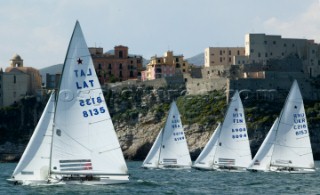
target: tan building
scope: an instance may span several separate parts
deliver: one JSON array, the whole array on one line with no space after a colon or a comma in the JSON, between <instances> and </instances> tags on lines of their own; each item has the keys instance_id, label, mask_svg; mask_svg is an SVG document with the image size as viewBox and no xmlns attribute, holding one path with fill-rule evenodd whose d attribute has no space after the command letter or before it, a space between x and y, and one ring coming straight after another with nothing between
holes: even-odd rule
<instances>
[{"instance_id":1,"label":"tan building","mask_svg":"<svg viewBox=\"0 0 320 195\"><path fill-rule=\"evenodd\" d=\"M142 56L136 55L129 55L128 51L128 47L120 45L114 47L114 52L110 53L103 53L103 48L99 48L93 47L89 48L93 61L95 68L97 74L101 84L110 83L108 82L124 81L130 79L138 79L141 75L143 59Z\"/></svg>"},{"instance_id":2,"label":"tan building","mask_svg":"<svg viewBox=\"0 0 320 195\"><path fill-rule=\"evenodd\" d=\"M41 88L41 77L39 71L31 67L23 67L23 59L18 55L16 53L10 61L10 67L7 67L5 71L0 73L1 77L0 82L1 91L0 89L0 107L7 106L19 101L22 98L27 95L38 95L39 91Z\"/></svg>"},{"instance_id":3,"label":"tan building","mask_svg":"<svg viewBox=\"0 0 320 195\"><path fill-rule=\"evenodd\" d=\"M314 42L314 40L300 39L283 38L278 35L254 34L246 34L245 37L245 56L249 61L249 63L258 63L266 65L270 59L281 59L289 56L290 55L294 55L299 58L303 60L303 67L304 73L309 75L313 77L320 75L320 45Z\"/></svg>"},{"instance_id":4,"label":"tan building","mask_svg":"<svg viewBox=\"0 0 320 195\"><path fill-rule=\"evenodd\" d=\"M184 73L188 72L189 65L187 61L185 60L183 55L173 55L173 51L167 51L164 55L163 57L159 57L155 56L151 57L150 61L147 66L145 71L142 71L141 78L141 80L153 80L159 78L171 77L175 75L177 73Z\"/></svg>"},{"instance_id":5,"label":"tan building","mask_svg":"<svg viewBox=\"0 0 320 195\"><path fill-rule=\"evenodd\" d=\"M8 73L0 71L0 107L10 106L11 105L15 103L21 101L19 100L28 94L28 88L30 77L29 75L23 72L18 70L14 70L14 71Z\"/></svg>"},{"instance_id":6,"label":"tan building","mask_svg":"<svg viewBox=\"0 0 320 195\"><path fill-rule=\"evenodd\" d=\"M245 48L241 47L208 47L210 48L206 48L204 53L205 57L204 67L210 67L218 65L231 65L236 64L235 57L236 56L241 56L245 55Z\"/></svg>"}]
</instances>

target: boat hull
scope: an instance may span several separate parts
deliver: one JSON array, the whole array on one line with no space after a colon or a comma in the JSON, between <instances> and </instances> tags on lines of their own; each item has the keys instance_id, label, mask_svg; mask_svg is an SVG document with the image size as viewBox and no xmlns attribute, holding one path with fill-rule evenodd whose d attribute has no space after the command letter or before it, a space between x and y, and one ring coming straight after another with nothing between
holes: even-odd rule
<instances>
[{"instance_id":1,"label":"boat hull","mask_svg":"<svg viewBox=\"0 0 320 195\"><path fill-rule=\"evenodd\" d=\"M315 171L315 169L303 168L295 168L279 167L271 167L270 170L271 172L284 173L299 174L303 174L314 173Z\"/></svg>"},{"instance_id":2,"label":"boat hull","mask_svg":"<svg viewBox=\"0 0 320 195\"><path fill-rule=\"evenodd\" d=\"M157 166L142 166L142 168L147 169L191 169L191 166L187 166L171 165L161 165Z\"/></svg>"},{"instance_id":3,"label":"boat hull","mask_svg":"<svg viewBox=\"0 0 320 195\"><path fill-rule=\"evenodd\" d=\"M82 176L59 176L51 177L47 180L22 180L8 179L7 181L16 185L60 185L69 184L73 185L77 184L92 185L106 185L119 184L128 183L129 181L129 177L128 175L120 176L115 176L111 175L113 176L97 176L93 178L94 177Z\"/></svg>"}]
</instances>

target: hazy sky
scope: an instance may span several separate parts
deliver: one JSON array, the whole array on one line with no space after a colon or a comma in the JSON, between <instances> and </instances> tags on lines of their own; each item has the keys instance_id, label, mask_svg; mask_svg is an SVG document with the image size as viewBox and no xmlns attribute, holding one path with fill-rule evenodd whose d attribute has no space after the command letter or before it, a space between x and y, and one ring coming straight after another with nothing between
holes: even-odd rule
<instances>
[{"instance_id":1,"label":"hazy sky","mask_svg":"<svg viewBox=\"0 0 320 195\"><path fill-rule=\"evenodd\" d=\"M76 20L79 20L89 47L99 46L103 47L105 52L111 49L116 45L124 45L129 47L129 53L142 55L147 59L154 55L162 56L165 51L172 50L176 54L182 54L188 58L203 52L206 47L219 47L244 46L244 37L246 33L261 33L281 35L287 38L301 38L312 39L320 43L320 0L271 0L265 1L247 0L107 0L9 0L0 2L0 64L2 68L9 66L9 61L16 52L24 59L24 65L41 68L56 64L63 63L71 34Z\"/></svg>"}]
</instances>

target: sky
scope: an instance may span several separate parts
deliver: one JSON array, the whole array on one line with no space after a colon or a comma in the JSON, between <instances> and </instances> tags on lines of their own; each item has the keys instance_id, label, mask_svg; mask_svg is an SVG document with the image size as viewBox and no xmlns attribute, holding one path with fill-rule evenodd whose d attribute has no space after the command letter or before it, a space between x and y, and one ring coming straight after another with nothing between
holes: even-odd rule
<instances>
[{"instance_id":1,"label":"sky","mask_svg":"<svg viewBox=\"0 0 320 195\"><path fill-rule=\"evenodd\" d=\"M0 1L0 68L9 67L9 62L14 54L18 54L24 59L24 66L33 67L39 69L53 65L63 63L68 45L76 20L80 22L88 47L103 47L105 51L111 50L117 45L124 45L129 47L129 53L143 56L146 60L155 55L162 56L168 49L178 55L182 54L186 59L203 52L206 47L244 47L244 38L246 33L262 33L276 35L280 35L285 38L301 38L314 40L320 44L320 0L271 0L265 1L247 0L120 0L11 0L9 1Z\"/></svg>"}]
</instances>

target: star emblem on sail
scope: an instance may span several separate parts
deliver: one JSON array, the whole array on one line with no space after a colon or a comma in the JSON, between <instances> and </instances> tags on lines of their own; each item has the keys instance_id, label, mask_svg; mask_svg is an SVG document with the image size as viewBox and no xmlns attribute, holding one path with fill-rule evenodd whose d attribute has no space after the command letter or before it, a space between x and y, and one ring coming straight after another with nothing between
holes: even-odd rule
<instances>
[{"instance_id":1,"label":"star emblem on sail","mask_svg":"<svg viewBox=\"0 0 320 195\"><path fill-rule=\"evenodd\" d=\"M82 64L83 60L80 58L79 57L77 61L78 65L81 64Z\"/></svg>"}]
</instances>

